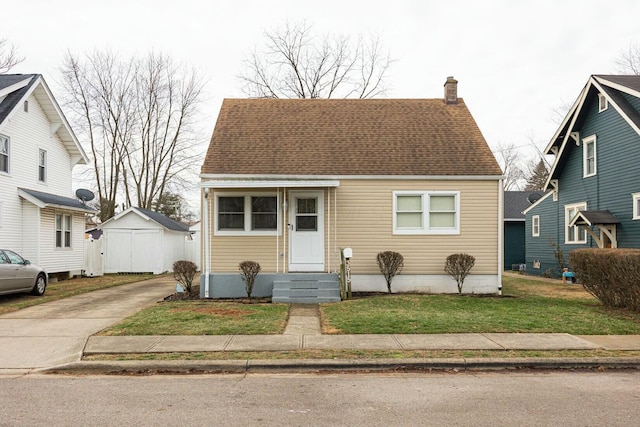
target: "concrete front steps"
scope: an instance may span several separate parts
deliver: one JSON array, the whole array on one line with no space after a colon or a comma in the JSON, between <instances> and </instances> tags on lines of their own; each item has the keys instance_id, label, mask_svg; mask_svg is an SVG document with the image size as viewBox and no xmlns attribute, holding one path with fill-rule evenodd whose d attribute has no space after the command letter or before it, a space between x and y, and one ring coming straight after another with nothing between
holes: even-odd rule
<instances>
[{"instance_id":1,"label":"concrete front steps","mask_svg":"<svg viewBox=\"0 0 640 427\"><path fill-rule=\"evenodd\" d=\"M328 273L300 273L296 274L288 274L273 282L273 287L272 302L285 303L313 304L327 302L336 302L341 301L340 292L339 278L338 274Z\"/></svg>"}]
</instances>

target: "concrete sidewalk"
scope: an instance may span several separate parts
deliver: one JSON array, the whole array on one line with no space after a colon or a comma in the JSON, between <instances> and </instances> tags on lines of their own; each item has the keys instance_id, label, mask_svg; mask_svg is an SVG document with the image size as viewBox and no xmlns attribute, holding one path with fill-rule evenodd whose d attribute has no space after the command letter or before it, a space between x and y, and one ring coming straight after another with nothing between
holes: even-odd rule
<instances>
[{"instance_id":1,"label":"concrete sidewalk","mask_svg":"<svg viewBox=\"0 0 640 427\"><path fill-rule=\"evenodd\" d=\"M563 350L640 350L640 336L635 335L603 336L576 336L560 333L539 334L497 333L430 334L347 335L235 335L211 336L90 336L84 350L84 355L131 353L211 352L293 351L300 350L503 350L538 350L542 351Z\"/></svg>"}]
</instances>

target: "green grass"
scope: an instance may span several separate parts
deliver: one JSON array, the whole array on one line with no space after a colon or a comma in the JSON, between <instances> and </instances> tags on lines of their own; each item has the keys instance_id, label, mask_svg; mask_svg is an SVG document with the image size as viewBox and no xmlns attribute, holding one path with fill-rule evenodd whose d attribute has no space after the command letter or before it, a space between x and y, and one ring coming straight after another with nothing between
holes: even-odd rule
<instances>
[{"instance_id":1,"label":"green grass","mask_svg":"<svg viewBox=\"0 0 640 427\"><path fill-rule=\"evenodd\" d=\"M235 302L187 301L175 301L160 304L142 311L128 318L116 325L104 331L99 335L239 335L282 334L285 328L288 311L288 304L246 304Z\"/></svg>"},{"instance_id":2,"label":"green grass","mask_svg":"<svg viewBox=\"0 0 640 427\"><path fill-rule=\"evenodd\" d=\"M126 284L146 280L155 277L160 277L149 274L112 274L95 277L82 277L48 283L45 295L40 297L31 295L27 293L4 295L0 296L0 315L16 311L21 309L40 304L65 298L84 293Z\"/></svg>"},{"instance_id":3,"label":"green grass","mask_svg":"<svg viewBox=\"0 0 640 427\"><path fill-rule=\"evenodd\" d=\"M524 276L505 276L503 282L503 296L441 295L394 294L364 297L320 306L323 333L346 334L364 334L495 333L518 332L525 333L567 333L579 335L611 335L640 334L640 314L606 309L580 286L563 284L558 281L545 282ZM288 307L284 304L248 304L235 301L217 301L201 300L165 302L140 312L109 329L103 331L101 335L224 335L281 334L285 329Z\"/></svg>"},{"instance_id":4,"label":"green grass","mask_svg":"<svg viewBox=\"0 0 640 427\"><path fill-rule=\"evenodd\" d=\"M640 334L640 315L617 310L607 310L594 298L576 285L565 285L558 282L548 283L519 276L515 277L505 276L503 280L503 297L486 297L467 295L422 295L404 294L375 296L321 305L321 312L324 333L357 334L474 333L564 333L584 335Z\"/></svg>"}]
</instances>

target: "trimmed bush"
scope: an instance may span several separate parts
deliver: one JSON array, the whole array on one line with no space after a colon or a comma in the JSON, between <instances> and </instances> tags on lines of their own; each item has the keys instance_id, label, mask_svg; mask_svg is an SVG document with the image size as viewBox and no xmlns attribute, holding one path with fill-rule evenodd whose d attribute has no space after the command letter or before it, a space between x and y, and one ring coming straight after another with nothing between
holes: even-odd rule
<instances>
[{"instance_id":1,"label":"trimmed bush","mask_svg":"<svg viewBox=\"0 0 640 427\"><path fill-rule=\"evenodd\" d=\"M463 253L449 255L446 259L444 271L452 276L457 283L458 294L462 294L462 289L464 281L466 277L475 263L475 258L471 255Z\"/></svg>"},{"instance_id":2,"label":"trimmed bush","mask_svg":"<svg viewBox=\"0 0 640 427\"><path fill-rule=\"evenodd\" d=\"M192 286L194 278L197 272L197 265L190 261L184 260L180 260L173 263L173 275L176 280L182 285L186 292L190 295L194 292Z\"/></svg>"},{"instance_id":3,"label":"trimmed bush","mask_svg":"<svg viewBox=\"0 0 640 427\"><path fill-rule=\"evenodd\" d=\"M244 261L239 264L239 268L242 279L245 283L246 292L251 304L251 296L255 279L257 275L261 270L259 263L252 261Z\"/></svg>"},{"instance_id":4,"label":"trimmed bush","mask_svg":"<svg viewBox=\"0 0 640 427\"><path fill-rule=\"evenodd\" d=\"M388 292L391 293L391 287L392 281L395 276L400 273L403 267L403 263L404 261L403 257L400 253L392 251L385 251L377 254L377 261L379 268L381 272L384 276L387 284Z\"/></svg>"},{"instance_id":5,"label":"trimmed bush","mask_svg":"<svg viewBox=\"0 0 640 427\"><path fill-rule=\"evenodd\" d=\"M569 253L570 264L579 283L590 293L608 307L619 307L629 309L640 313L640 249L600 249L588 248L574 250Z\"/></svg>"}]
</instances>

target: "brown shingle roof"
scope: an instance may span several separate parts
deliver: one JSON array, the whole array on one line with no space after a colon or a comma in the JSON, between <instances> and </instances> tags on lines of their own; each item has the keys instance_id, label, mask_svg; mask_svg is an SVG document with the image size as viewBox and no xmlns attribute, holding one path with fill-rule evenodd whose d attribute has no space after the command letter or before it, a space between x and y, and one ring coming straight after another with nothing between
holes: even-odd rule
<instances>
[{"instance_id":1,"label":"brown shingle roof","mask_svg":"<svg viewBox=\"0 0 640 427\"><path fill-rule=\"evenodd\" d=\"M313 175L335 176L342 175L419 175L423 176L458 175L502 175L501 170L463 100L459 98L457 105L446 105L442 99L225 99L222 105L202 170L202 174Z\"/></svg>"}]
</instances>

